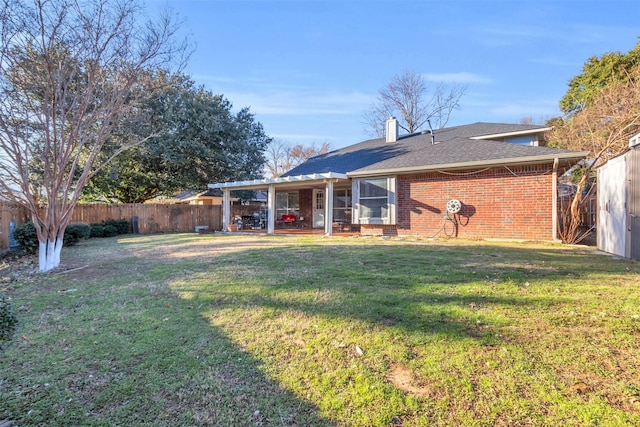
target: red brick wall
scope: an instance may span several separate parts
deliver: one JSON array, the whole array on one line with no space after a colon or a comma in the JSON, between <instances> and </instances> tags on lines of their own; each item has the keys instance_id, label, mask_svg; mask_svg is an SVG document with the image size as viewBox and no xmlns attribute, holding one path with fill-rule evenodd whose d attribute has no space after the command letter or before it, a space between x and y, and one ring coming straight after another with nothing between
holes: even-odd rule
<instances>
[{"instance_id":1,"label":"red brick wall","mask_svg":"<svg viewBox=\"0 0 640 427\"><path fill-rule=\"evenodd\" d=\"M396 226L387 226L363 225L361 232L366 235L400 235L445 236L443 228L445 222L446 202L451 199L459 199L463 205L460 215L456 217L458 223L457 227L452 223L447 223L447 234L456 233L459 238L493 238L543 240L552 240L552 164L503 168L494 168L481 172L471 171L459 171L446 174L437 172L402 176L398 176L398 222Z\"/></svg>"},{"instance_id":2,"label":"red brick wall","mask_svg":"<svg viewBox=\"0 0 640 427\"><path fill-rule=\"evenodd\" d=\"M360 227L360 234L367 236L396 236L399 234L397 226L393 225L385 225L365 224L361 224ZM404 234L418 234L415 232L413 233L401 233Z\"/></svg>"}]
</instances>

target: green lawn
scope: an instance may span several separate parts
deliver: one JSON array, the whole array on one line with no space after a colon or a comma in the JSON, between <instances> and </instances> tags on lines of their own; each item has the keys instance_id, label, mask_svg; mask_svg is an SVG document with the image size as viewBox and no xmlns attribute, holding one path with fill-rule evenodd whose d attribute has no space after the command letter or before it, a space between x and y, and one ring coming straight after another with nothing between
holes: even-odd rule
<instances>
[{"instance_id":1,"label":"green lawn","mask_svg":"<svg viewBox=\"0 0 640 427\"><path fill-rule=\"evenodd\" d=\"M640 425L640 264L597 253L594 249L546 244L448 240L274 237L177 234L90 240L63 251L63 266L73 270L57 274L19 276L5 282L21 321L14 341L0 357L0 419L14 419L19 426L44 425L395 426Z\"/></svg>"}]
</instances>

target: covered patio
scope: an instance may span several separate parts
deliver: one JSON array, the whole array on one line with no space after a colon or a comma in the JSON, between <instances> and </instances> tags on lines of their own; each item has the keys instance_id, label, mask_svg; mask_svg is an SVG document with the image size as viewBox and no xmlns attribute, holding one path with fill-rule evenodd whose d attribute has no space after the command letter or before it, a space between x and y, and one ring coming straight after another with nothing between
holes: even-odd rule
<instances>
[{"instance_id":1,"label":"covered patio","mask_svg":"<svg viewBox=\"0 0 640 427\"><path fill-rule=\"evenodd\" d=\"M272 234L272 235L285 236L322 236L326 235L324 229L294 228L276 228ZM361 235L359 231L347 231L347 229L334 226L332 231L331 236L340 236L340 237L357 236ZM250 234L267 234L267 229L252 228L254 229L246 229L238 230L237 233Z\"/></svg>"},{"instance_id":2,"label":"covered patio","mask_svg":"<svg viewBox=\"0 0 640 427\"><path fill-rule=\"evenodd\" d=\"M344 174L330 172L316 174L280 177L276 178L208 184L209 189L219 189L223 191L222 212L223 231L227 231L229 225L234 224L231 209L231 192L238 190L263 191L267 193L266 217L260 227L240 230L244 232L275 234L323 234L328 236L336 234L356 234L357 230L351 225L351 180Z\"/></svg>"}]
</instances>

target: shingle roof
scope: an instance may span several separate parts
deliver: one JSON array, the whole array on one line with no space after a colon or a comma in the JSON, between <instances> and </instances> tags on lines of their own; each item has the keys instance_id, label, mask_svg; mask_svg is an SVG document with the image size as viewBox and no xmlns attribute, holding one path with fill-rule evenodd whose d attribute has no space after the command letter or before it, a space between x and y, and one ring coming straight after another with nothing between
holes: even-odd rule
<instances>
[{"instance_id":1,"label":"shingle roof","mask_svg":"<svg viewBox=\"0 0 640 427\"><path fill-rule=\"evenodd\" d=\"M192 198L201 197L221 197L224 195L220 189L209 189L204 191L200 190L190 190L184 191L175 195L174 199L185 200Z\"/></svg>"},{"instance_id":2,"label":"shingle roof","mask_svg":"<svg viewBox=\"0 0 640 427\"><path fill-rule=\"evenodd\" d=\"M532 134L539 133L549 128L533 125L512 124L498 123L476 122L476 123L458 126L436 130L435 133L437 135L441 133L449 134L456 137L471 138L485 136L512 133L517 133L526 132Z\"/></svg>"},{"instance_id":3,"label":"shingle roof","mask_svg":"<svg viewBox=\"0 0 640 427\"><path fill-rule=\"evenodd\" d=\"M497 141L469 138L487 135L526 132L534 134L545 129L539 126L486 123L473 124L442 129L434 131L436 144L432 144L431 134L427 132L402 136L395 142L387 143L384 138L372 139L318 156L312 158L290 171L284 176L291 176L331 172L350 174L372 173L397 170L408 171L412 169L418 170L436 166L444 169L466 164L481 165L516 159L552 159L556 156L582 158L583 153L545 147L520 145Z\"/></svg>"}]
</instances>

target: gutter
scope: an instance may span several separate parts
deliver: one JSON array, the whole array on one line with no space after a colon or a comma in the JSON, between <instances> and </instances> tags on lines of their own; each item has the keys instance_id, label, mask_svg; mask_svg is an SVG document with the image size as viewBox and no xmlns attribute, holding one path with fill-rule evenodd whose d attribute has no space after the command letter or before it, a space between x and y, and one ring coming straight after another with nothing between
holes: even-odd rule
<instances>
[{"instance_id":1,"label":"gutter","mask_svg":"<svg viewBox=\"0 0 640 427\"><path fill-rule=\"evenodd\" d=\"M442 170L455 170L479 167L489 167L511 165L517 165L536 164L560 160L583 160L590 152L576 152L547 155L532 156L490 160L484 160L467 162L449 163L424 166L418 166L369 170L358 170L346 173L349 178L366 177L401 174L439 171Z\"/></svg>"}]
</instances>

